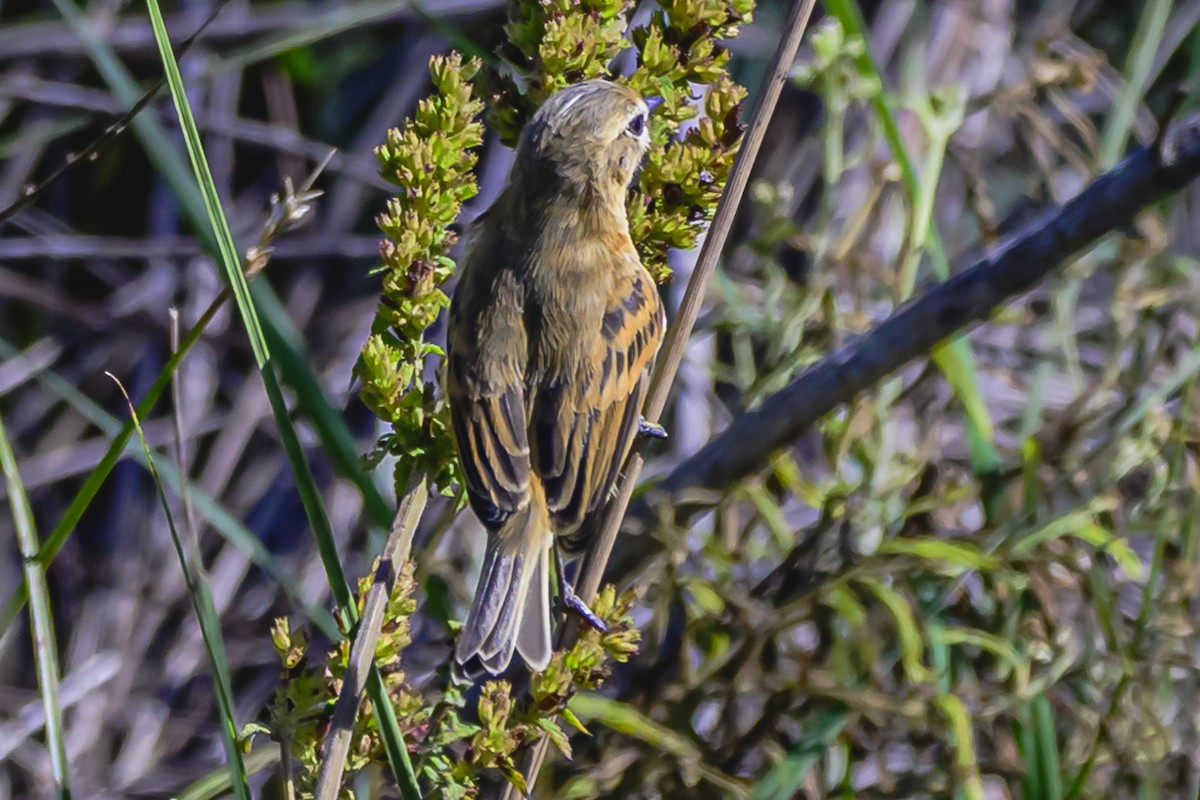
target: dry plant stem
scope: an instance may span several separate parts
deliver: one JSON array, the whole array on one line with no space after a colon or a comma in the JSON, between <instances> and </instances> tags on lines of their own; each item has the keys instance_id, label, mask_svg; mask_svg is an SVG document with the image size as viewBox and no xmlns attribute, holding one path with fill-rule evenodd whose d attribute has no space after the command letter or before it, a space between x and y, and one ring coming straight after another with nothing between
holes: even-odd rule
<instances>
[{"instance_id":1,"label":"dry plant stem","mask_svg":"<svg viewBox=\"0 0 1200 800\"><path fill-rule=\"evenodd\" d=\"M293 774L292 758L290 751L290 741L281 735L277 740L280 756L280 781L282 788L284 800L295 800L295 785Z\"/></svg>"},{"instance_id":2,"label":"dry plant stem","mask_svg":"<svg viewBox=\"0 0 1200 800\"><path fill-rule=\"evenodd\" d=\"M184 510L185 541L187 545L189 561L199 570L204 569L199 543L199 531L190 489L191 482L188 478L188 460L183 431L183 407L182 388L179 382L178 363L172 375L171 385L173 430L178 472L182 479L180 483L180 495ZM180 344L180 326L179 311L172 306L169 310L170 322L170 344L172 353L178 353Z\"/></svg>"},{"instance_id":3,"label":"dry plant stem","mask_svg":"<svg viewBox=\"0 0 1200 800\"><path fill-rule=\"evenodd\" d=\"M353 643L341 692L336 702L328 735L324 742L315 795L318 800L336 800L339 796L346 761L361 698L365 689L388 601L395 585L397 574L409 556L414 534L428 499L428 488L424 475L415 475L400 503L371 586L366 596L363 611Z\"/></svg>"},{"instance_id":4,"label":"dry plant stem","mask_svg":"<svg viewBox=\"0 0 1200 800\"><path fill-rule=\"evenodd\" d=\"M775 106L792 67L816 0L795 0L784 27L784 33L774 57L770 74L739 150L713 220L705 239L679 309L667 336L643 411L646 422L657 423L666 405L671 385L682 361L687 343L700 311L708 282L717 265ZM635 451L626 463L619 492L607 508L596 539L584 556L575 584L575 593L589 603L595 596L643 465L642 455ZM526 760L524 772L528 786L533 787L549 746L549 740L544 738L536 744ZM557 646L562 649L574 632L574 625L560 627ZM504 800L515 800L518 791L509 783L504 790Z\"/></svg>"}]
</instances>

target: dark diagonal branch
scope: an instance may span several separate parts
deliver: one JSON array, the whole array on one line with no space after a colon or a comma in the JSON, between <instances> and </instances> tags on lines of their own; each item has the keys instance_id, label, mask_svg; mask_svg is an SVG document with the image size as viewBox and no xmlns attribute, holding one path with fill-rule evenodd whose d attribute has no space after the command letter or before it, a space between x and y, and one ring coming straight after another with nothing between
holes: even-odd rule
<instances>
[{"instance_id":1,"label":"dark diagonal branch","mask_svg":"<svg viewBox=\"0 0 1200 800\"><path fill-rule=\"evenodd\" d=\"M1128 226L1140 211L1178 191L1200 175L1200 113L1172 127L1155 146L1139 149L1064 205L1053 208L999 244L984 257L907 304L880 325L814 365L756 409L743 414L693 456L679 465L653 490L632 507L625 523L629 530L645 529L658 517L653 509L668 509L675 522L683 525L738 481L760 471L773 453L789 445L821 418L913 360L928 355L939 343L984 319L1004 303L1026 291L1108 233ZM653 545L647 536L638 546L623 545L612 565L613 575L622 574Z\"/></svg>"}]
</instances>

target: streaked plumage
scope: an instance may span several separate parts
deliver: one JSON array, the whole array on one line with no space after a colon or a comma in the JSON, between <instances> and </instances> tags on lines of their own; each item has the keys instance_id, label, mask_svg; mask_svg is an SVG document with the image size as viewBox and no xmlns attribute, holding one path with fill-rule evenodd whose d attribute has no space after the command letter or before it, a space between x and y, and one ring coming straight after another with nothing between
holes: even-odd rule
<instances>
[{"instance_id":1,"label":"streaked plumage","mask_svg":"<svg viewBox=\"0 0 1200 800\"><path fill-rule=\"evenodd\" d=\"M455 652L460 665L476 658L492 674L507 668L515 648L532 669L544 668L550 657L550 560L555 541L569 553L584 548L585 520L604 506L633 442L650 373L663 333L664 315L654 282L641 264L628 232L624 196L648 144L647 105L632 89L605 81L591 81L566 88L548 99L523 131L509 183L490 209L476 221L449 317L447 385L455 435L471 506L488 531L488 544L476 595Z\"/></svg>"}]
</instances>

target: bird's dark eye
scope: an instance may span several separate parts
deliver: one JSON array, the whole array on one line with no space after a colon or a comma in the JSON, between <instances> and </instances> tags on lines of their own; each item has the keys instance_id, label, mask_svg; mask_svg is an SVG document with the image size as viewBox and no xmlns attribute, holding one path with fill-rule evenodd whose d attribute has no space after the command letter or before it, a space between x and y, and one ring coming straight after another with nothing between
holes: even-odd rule
<instances>
[{"instance_id":1,"label":"bird's dark eye","mask_svg":"<svg viewBox=\"0 0 1200 800\"><path fill-rule=\"evenodd\" d=\"M640 113L629 121L627 128L629 132L636 136L641 136L644 130L645 124L645 115Z\"/></svg>"}]
</instances>

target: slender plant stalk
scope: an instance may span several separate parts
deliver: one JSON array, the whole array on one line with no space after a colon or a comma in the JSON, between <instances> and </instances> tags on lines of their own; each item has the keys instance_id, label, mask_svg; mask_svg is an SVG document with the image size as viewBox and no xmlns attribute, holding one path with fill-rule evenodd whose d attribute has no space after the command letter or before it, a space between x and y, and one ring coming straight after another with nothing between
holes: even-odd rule
<instances>
[{"instance_id":1,"label":"slender plant stalk","mask_svg":"<svg viewBox=\"0 0 1200 800\"><path fill-rule=\"evenodd\" d=\"M409 557L414 535L428 499L428 486L424 474L415 474L401 501L364 604L364 608L352 646L341 691L335 705L329 731L324 742L315 793L316 800L337 800L341 789L342 778L362 695L375 651L384 617L399 571Z\"/></svg>"},{"instance_id":2,"label":"slender plant stalk","mask_svg":"<svg viewBox=\"0 0 1200 800\"><path fill-rule=\"evenodd\" d=\"M755 160L784 84L792 67L816 0L795 0L784 27L784 33L774 57L770 73L738 153L674 321L667 335L642 413L648 422L657 422L666 406L670 388L682 361L687 343L702 306L708 281L715 270L746 187ZM596 540L585 554L575 582L575 591L586 603L594 599L644 462L642 455L635 451L626 462L619 492L606 509ZM523 772L528 786L533 787L549 746L549 738L542 738L528 754ZM558 647L563 647L575 630L574 625L565 625L560 629ZM506 784L503 797L507 800L516 800L519 793L511 784Z\"/></svg>"},{"instance_id":3,"label":"slender plant stalk","mask_svg":"<svg viewBox=\"0 0 1200 800\"><path fill-rule=\"evenodd\" d=\"M70 797L69 773L62 728L62 715L59 699L59 672L54 625L44 566L36 558L39 547L34 518L4 425L0 419L0 468L4 475L19 548L21 553L30 600L31 628L39 689L45 714L45 732L57 797L65 800Z\"/></svg>"},{"instance_id":4,"label":"slender plant stalk","mask_svg":"<svg viewBox=\"0 0 1200 800\"><path fill-rule=\"evenodd\" d=\"M649 391L643 413L648 422L657 422L665 409L672 383L682 362L687 343L702 306L708 282L716 267L749 179L752 167L784 83L789 74L816 0L796 0L786 23L784 36L774 57L771 73L744 138L674 321L667 335ZM627 464L620 495L608 508L597 540L585 556L576 589L586 601L592 599L596 592L627 505L643 463L641 455L634 455Z\"/></svg>"},{"instance_id":5,"label":"slender plant stalk","mask_svg":"<svg viewBox=\"0 0 1200 800\"><path fill-rule=\"evenodd\" d=\"M282 392L258 316L212 176L157 0L146 0L152 26L195 176L199 186L222 266L250 341L256 364L262 377L272 411L317 547L333 596L340 611L344 628L350 631L358 619L357 606L339 559L332 529ZM373 705L379 712L379 730L404 800L417 800L421 795L385 687L377 670L372 664L367 687Z\"/></svg>"},{"instance_id":6,"label":"slender plant stalk","mask_svg":"<svg viewBox=\"0 0 1200 800\"><path fill-rule=\"evenodd\" d=\"M155 462L132 401L121 382L111 373L106 373L116 383L125 399L165 516L185 581L186 588L199 624L205 648L213 675L214 688L222 724L222 739L226 754L226 767L230 774L233 791L238 800L252 800L238 737L238 728L234 714L230 673L219 619L210 590L199 563L185 553L187 548L178 533Z\"/></svg>"},{"instance_id":7,"label":"slender plant stalk","mask_svg":"<svg viewBox=\"0 0 1200 800\"><path fill-rule=\"evenodd\" d=\"M180 485L180 496L183 506L187 550L190 562L202 573L204 566L199 543L199 528L196 517L191 491L191 482L188 478L188 466L189 462L183 429L183 396L177 369L173 374L171 385L173 432L177 469L181 478ZM179 315L178 310L172 306L169 310L170 322L170 339L171 351L173 355L179 351L180 336Z\"/></svg>"},{"instance_id":8,"label":"slender plant stalk","mask_svg":"<svg viewBox=\"0 0 1200 800\"><path fill-rule=\"evenodd\" d=\"M39 549L34 558L43 566L49 566L79 521L104 482L124 453L134 428L130 420L117 434L99 463L89 474L46 541ZM226 288L209 306L181 343L158 376L137 408L140 417L148 415L166 387L178 362L199 339L204 330L231 293ZM26 583L15 589L0 609L0 635L4 632L28 599Z\"/></svg>"}]
</instances>

